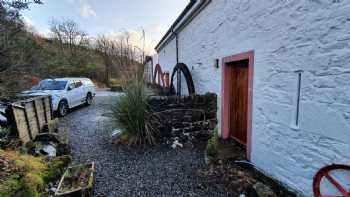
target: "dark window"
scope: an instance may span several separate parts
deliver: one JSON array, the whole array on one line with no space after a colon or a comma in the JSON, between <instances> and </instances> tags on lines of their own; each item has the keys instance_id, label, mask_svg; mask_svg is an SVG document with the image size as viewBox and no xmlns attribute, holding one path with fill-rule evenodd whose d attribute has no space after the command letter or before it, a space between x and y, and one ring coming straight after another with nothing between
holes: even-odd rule
<instances>
[{"instance_id":1,"label":"dark window","mask_svg":"<svg viewBox=\"0 0 350 197\"><path fill-rule=\"evenodd\" d=\"M31 89L36 90L64 90L66 86L67 82L68 81L63 81L47 80L43 80L45 81L41 81L38 85Z\"/></svg>"},{"instance_id":2,"label":"dark window","mask_svg":"<svg viewBox=\"0 0 350 197\"><path fill-rule=\"evenodd\" d=\"M75 89L76 85L74 82L70 82L69 84L69 88L70 90Z\"/></svg>"},{"instance_id":3,"label":"dark window","mask_svg":"<svg viewBox=\"0 0 350 197\"><path fill-rule=\"evenodd\" d=\"M75 82L76 86L74 87L78 88L83 86L83 84L80 80Z\"/></svg>"}]
</instances>

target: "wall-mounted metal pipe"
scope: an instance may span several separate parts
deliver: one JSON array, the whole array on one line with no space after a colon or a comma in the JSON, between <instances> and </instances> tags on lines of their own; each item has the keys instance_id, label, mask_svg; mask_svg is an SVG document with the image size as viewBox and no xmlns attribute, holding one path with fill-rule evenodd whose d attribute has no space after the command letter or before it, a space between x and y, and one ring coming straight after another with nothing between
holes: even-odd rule
<instances>
[{"instance_id":1,"label":"wall-mounted metal pipe","mask_svg":"<svg viewBox=\"0 0 350 197\"><path fill-rule=\"evenodd\" d=\"M154 70L154 64L152 56L151 59L151 74L150 78L151 76L150 81L152 81L154 73L153 74Z\"/></svg>"},{"instance_id":2,"label":"wall-mounted metal pipe","mask_svg":"<svg viewBox=\"0 0 350 197\"><path fill-rule=\"evenodd\" d=\"M175 35L176 47L176 64L180 63L179 62L179 44L178 33L174 32L172 33Z\"/></svg>"},{"instance_id":3,"label":"wall-mounted metal pipe","mask_svg":"<svg viewBox=\"0 0 350 197\"><path fill-rule=\"evenodd\" d=\"M177 33L173 31L174 36L175 34L176 46L176 65L179 64L179 44L178 33ZM181 96L181 70L178 70L177 73L177 95L180 96Z\"/></svg>"}]
</instances>

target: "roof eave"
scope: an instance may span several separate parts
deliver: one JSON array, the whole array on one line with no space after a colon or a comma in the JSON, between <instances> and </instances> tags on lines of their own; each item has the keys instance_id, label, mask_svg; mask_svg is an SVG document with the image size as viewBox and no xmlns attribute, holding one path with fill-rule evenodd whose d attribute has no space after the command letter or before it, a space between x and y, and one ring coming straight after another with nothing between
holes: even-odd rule
<instances>
[{"instance_id":1,"label":"roof eave","mask_svg":"<svg viewBox=\"0 0 350 197\"><path fill-rule=\"evenodd\" d=\"M173 33L179 33L185 26L191 22L193 18L203 10L211 1L212 0L199 0L199 4L197 0L191 0L190 2L184 10L172 25L170 28L160 41L154 49L158 52L175 37Z\"/></svg>"}]
</instances>

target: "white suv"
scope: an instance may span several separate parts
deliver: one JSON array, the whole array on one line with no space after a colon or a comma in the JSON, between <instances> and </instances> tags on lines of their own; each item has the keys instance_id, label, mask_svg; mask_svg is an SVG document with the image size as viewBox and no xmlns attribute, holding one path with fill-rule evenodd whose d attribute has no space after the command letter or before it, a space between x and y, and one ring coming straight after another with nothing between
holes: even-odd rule
<instances>
[{"instance_id":1,"label":"white suv","mask_svg":"<svg viewBox=\"0 0 350 197\"><path fill-rule=\"evenodd\" d=\"M83 104L91 105L95 96L96 92L95 86L91 80L86 78L60 78L56 79L47 79L40 81L38 85L34 86L31 91L25 91L20 94L26 96L35 96L50 95L52 98L52 107L54 112L56 112L61 117L65 116L68 112L68 109L76 107Z\"/></svg>"}]
</instances>

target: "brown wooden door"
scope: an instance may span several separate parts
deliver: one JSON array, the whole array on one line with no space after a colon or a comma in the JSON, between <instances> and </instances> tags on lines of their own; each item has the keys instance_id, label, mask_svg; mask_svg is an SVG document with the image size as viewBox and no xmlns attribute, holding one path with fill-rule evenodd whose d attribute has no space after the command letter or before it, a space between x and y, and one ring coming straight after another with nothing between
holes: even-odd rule
<instances>
[{"instance_id":1,"label":"brown wooden door","mask_svg":"<svg viewBox=\"0 0 350 197\"><path fill-rule=\"evenodd\" d=\"M230 64L230 80L231 84L230 97L230 121L229 125L231 134L231 136L239 142L245 145L247 144L247 135L248 101L248 93L249 89L248 78L249 73L248 66L248 61L241 61L235 62Z\"/></svg>"}]
</instances>

